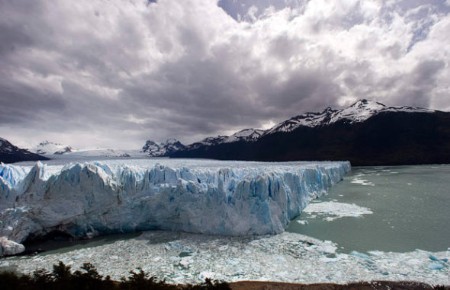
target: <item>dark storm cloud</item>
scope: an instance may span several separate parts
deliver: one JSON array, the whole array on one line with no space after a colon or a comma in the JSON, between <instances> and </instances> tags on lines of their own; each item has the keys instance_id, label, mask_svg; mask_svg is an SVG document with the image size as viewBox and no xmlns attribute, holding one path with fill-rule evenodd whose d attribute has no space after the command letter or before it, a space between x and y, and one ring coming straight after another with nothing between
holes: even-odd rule
<instances>
[{"instance_id":1,"label":"dark storm cloud","mask_svg":"<svg viewBox=\"0 0 450 290\"><path fill-rule=\"evenodd\" d=\"M10 53L14 53L15 49L26 47L32 44L31 38L26 34L19 30L15 27L6 23L2 23L0 26L1 35L0 33L0 55L3 57Z\"/></svg>"},{"instance_id":2,"label":"dark storm cloud","mask_svg":"<svg viewBox=\"0 0 450 290\"><path fill-rule=\"evenodd\" d=\"M174 64L170 63L162 66L155 74L146 75L138 79L132 81L131 86L125 88L122 94L128 98L127 102L132 102L131 107L139 107L139 115L145 115L145 110L150 107L155 108L155 114L163 114L164 110L171 112L171 116L166 116L160 119L162 123L169 121L183 124L183 129L187 129L184 125L189 124L189 131L198 134L206 134L216 133L217 128L224 129L244 123L251 123L254 115L258 114L258 105L253 103L247 98L248 90L241 80L239 74L235 74L226 64L217 59L199 62L185 59Z\"/></svg>"},{"instance_id":3,"label":"dark storm cloud","mask_svg":"<svg viewBox=\"0 0 450 290\"><path fill-rule=\"evenodd\" d=\"M342 106L361 98L371 98L392 105L412 105L450 109L449 86L448 32L450 28L449 1L389 1L383 4L379 1L311 1L289 0L245 1L221 0L216 3L208 0L177 1L173 0L87 1L14 1L0 0L0 136L24 143L36 143L45 138L81 147L89 145L138 148L146 138L158 140L173 137L190 142L206 136L221 134L248 127L259 127L283 120L306 111L316 111L328 106Z\"/></svg>"},{"instance_id":4,"label":"dark storm cloud","mask_svg":"<svg viewBox=\"0 0 450 290\"><path fill-rule=\"evenodd\" d=\"M392 100L398 105L401 105L404 100L407 99L410 105L420 107L430 107L430 101L429 94L437 85L437 77L440 71L441 71L445 68L445 64L443 61L431 60L423 60L414 68L410 74L405 76L406 80L403 81L403 86L397 94L393 96Z\"/></svg>"},{"instance_id":5,"label":"dark storm cloud","mask_svg":"<svg viewBox=\"0 0 450 290\"><path fill-rule=\"evenodd\" d=\"M13 85L10 83L5 85L0 80L0 102L3 106L0 106L0 124L12 124L34 122L45 122L47 118L52 117L51 112L64 109L65 103L58 97L41 93L35 89L22 84L17 84ZM33 113L29 111L34 110Z\"/></svg>"}]
</instances>

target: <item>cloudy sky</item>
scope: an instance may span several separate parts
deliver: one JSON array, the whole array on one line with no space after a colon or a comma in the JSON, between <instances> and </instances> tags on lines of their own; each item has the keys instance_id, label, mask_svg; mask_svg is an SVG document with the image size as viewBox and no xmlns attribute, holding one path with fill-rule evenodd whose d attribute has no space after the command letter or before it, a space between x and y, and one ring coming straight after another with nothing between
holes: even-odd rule
<instances>
[{"instance_id":1,"label":"cloudy sky","mask_svg":"<svg viewBox=\"0 0 450 290\"><path fill-rule=\"evenodd\" d=\"M188 143L207 136L232 133L243 128L266 128L278 122L307 111L317 111L329 106L339 108L362 98L373 99L389 105L409 105L450 111L450 0L310 0L125 0L32 0L0 0L0 136L22 146L29 146L46 139L79 147L140 148L146 139L163 140L171 136Z\"/></svg>"}]
</instances>

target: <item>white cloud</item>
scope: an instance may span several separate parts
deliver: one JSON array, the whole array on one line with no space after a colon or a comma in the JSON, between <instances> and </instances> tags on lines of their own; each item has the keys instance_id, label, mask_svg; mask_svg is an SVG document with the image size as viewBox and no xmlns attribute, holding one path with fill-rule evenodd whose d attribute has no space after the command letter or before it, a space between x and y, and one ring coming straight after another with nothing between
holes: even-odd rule
<instances>
[{"instance_id":1,"label":"white cloud","mask_svg":"<svg viewBox=\"0 0 450 290\"><path fill-rule=\"evenodd\" d=\"M449 88L450 78L448 32L450 28L450 17L447 10L430 4L411 7L400 1L323 0L290 2L286 7L275 6L246 9L253 20L237 22L211 0L161 0L150 5L141 0L81 1L0 1L0 102L9 105L0 107L0 129L6 138L25 143L31 127L35 129L33 139L49 139L82 147L89 144L118 147L132 146L139 147L146 138L162 139L172 137L193 141L206 135L220 134L233 128L262 127L306 111L320 110L324 107L344 105L358 98L373 98L391 105L415 105L450 109Z\"/></svg>"}]
</instances>

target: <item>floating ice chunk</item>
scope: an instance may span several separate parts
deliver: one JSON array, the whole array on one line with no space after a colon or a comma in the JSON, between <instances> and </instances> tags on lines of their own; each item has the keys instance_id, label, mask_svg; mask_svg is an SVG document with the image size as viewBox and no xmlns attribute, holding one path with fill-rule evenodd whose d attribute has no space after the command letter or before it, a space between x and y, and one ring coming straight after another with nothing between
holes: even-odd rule
<instances>
[{"instance_id":1,"label":"floating ice chunk","mask_svg":"<svg viewBox=\"0 0 450 290\"><path fill-rule=\"evenodd\" d=\"M356 177L351 180L351 183L356 184L357 184L365 186L375 186L375 184L374 183L367 180L362 179L358 177Z\"/></svg>"},{"instance_id":2,"label":"floating ice chunk","mask_svg":"<svg viewBox=\"0 0 450 290\"><path fill-rule=\"evenodd\" d=\"M430 260L435 261L446 263L448 262L448 258L443 258L441 259L431 254L428 256Z\"/></svg>"},{"instance_id":3,"label":"floating ice chunk","mask_svg":"<svg viewBox=\"0 0 450 290\"><path fill-rule=\"evenodd\" d=\"M444 269L445 266L441 263L437 262L433 262L429 264L428 267L429 269L434 270L440 270Z\"/></svg>"},{"instance_id":4,"label":"floating ice chunk","mask_svg":"<svg viewBox=\"0 0 450 290\"><path fill-rule=\"evenodd\" d=\"M441 259L432 254L431 254L427 257L432 261L428 266L428 268L432 270L440 270L446 268L444 267L448 267L447 262L448 264L448 258L445 258Z\"/></svg>"},{"instance_id":5,"label":"floating ice chunk","mask_svg":"<svg viewBox=\"0 0 450 290\"><path fill-rule=\"evenodd\" d=\"M335 254L337 249L337 245L334 243L330 241L324 241L324 242L319 244L316 248L319 251L326 254Z\"/></svg>"},{"instance_id":6,"label":"floating ice chunk","mask_svg":"<svg viewBox=\"0 0 450 290\"><path fill-rule=\"evenodd\" d=\"M332 221L340 218L347 217L360 217L363 215L370 214L374 213L368 208L352 204L343 203L331 201L329 202L316 202L310 204L302 211L309 214L313 214L326 217L322 218L327 221Z\"/></svg>"},{"instance_id":7,"label":"floating ice chunk","mask_svg":"<svg viewBox=\"0 0 450 290\"><path fill-rule=\"evenodd\" d=\"M20 244L13 241L8 240L6 237L0 237L0 256L5 255L3 256L15 255L24 252L25 248L24 246Z\"/></svg>"},{"instance_id":8,"label":"floating ice chunk","mask_svg":"<svg viewBox=\"0 0 450 290\"><path fill-rule=\"evenodd\" d=\"M353 256L357 257L361 259L369 261L370 260L370 256L366 254L356 251L352 251L350 254Z\"/></svg>"}]
</instances>

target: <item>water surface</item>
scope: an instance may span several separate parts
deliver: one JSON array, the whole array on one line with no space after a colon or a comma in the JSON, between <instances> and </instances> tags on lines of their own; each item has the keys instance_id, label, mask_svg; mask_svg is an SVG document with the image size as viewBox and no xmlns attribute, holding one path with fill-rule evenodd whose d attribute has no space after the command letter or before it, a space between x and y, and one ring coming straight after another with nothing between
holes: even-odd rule
<instances>
[{"instance_id":1,"label":"water surface","mask_svg":"<svg viewBox=\"0 0 450 290\"><path fill-rule=\"evenodd\" d=\"M318 202L334 202L353 204L370 209L373 213L363 215L359 217L344 217L332 220L325 215L304 213L295 221L290 224L288 230L324 240L330 240L337 243L343 252L377 250L403 252L419 249L431 251L446 251L450 246L450 165L437 165L435 166L406 166L384 167L357 167L340 183L331 188L328 195L321 198ZM301 224L297 221L306 221Z\"/></svg>"}]
</instances>

